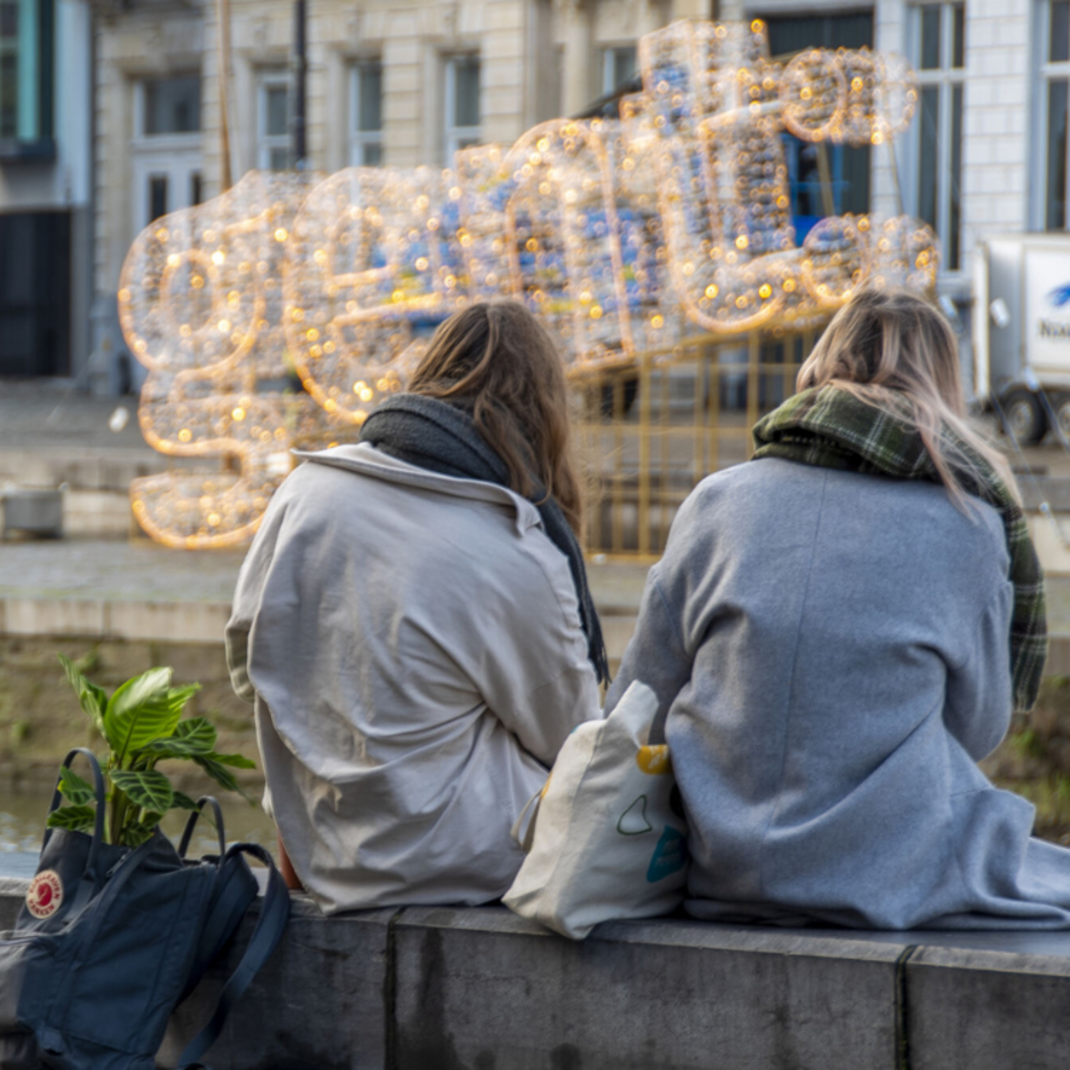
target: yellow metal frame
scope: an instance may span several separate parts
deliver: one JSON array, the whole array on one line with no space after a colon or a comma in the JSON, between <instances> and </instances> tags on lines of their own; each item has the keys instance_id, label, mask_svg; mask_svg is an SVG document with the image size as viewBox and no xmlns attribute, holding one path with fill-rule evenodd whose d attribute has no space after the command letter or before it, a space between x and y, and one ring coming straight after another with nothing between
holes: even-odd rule
<instances>
[{"instance_id":1,"label":"yellow metal frame","mask_svg":"<svg viewBox=\"0 0 1070 1070\"><path fill-rule=\"evenodd\" d=\"M586 371L573 377L574 421L581 463L585 466L591 491L585 546L589 558L609 562L652 562L661 555L675 511L694 487L710 473L749 459L753 450L751 430L759 418L794 393L796 375L821 330L812 328L796 331L752 332L727 339L712 335L691 336L670 349L643 353L629 366Z\"/></svg>"}]
</instances>

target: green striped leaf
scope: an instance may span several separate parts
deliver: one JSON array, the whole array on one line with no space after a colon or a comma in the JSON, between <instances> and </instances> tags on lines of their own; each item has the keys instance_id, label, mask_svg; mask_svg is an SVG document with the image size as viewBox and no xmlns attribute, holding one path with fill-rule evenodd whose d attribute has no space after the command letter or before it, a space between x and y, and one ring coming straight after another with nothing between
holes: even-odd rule
<instances>
[{"instance_id":1,"label":"green striped leaf","mask_svg":"<svg viewBox=\"0 0 1070 1070\"><path fill-rule=\"evenodd\" d=\"M59 789L62 795L73 804L83 806L95 801L95 791L93 787L67 767L61 769L59 784Z\"/></svg>"},{"instance_id":2,"label":"green striped leaf","mask_svg":"<svg viewBox=\"0 0 1070 1070\"><path fill-rule=\"evenodd\" d=\"M154 739L136 751L140 755L147 755L157 759L162 758L190 758L196 755L212 755L217 737L217 731L204 717L180 721L171 736Z\"/></svg>"},{"instance_id":3,"label":"green striped leaf","mask_svg":"<svg viewBox=\"0 0 1070 1070\"><path fill-rule=\"evenodd\" d=\"M180 718L180 709L174 710L168 700L172 672L171 668L156 668L126 682L115 691L108 703L104 713L104 725L106 738L119 763L123 762L128 754L157 738L171 736Z\"/></svg>"},{"instance_id":4,"label":"green striped leaf","mask_svg":"<svg viewBox=\"0 0 1070 1070\"><path fill-rule=\"evenodd\" d=\"M46 823L48 827L80 832L92 832L95 824L95 809L87 805L73 805L61 807L49 815Z\"/></svg>"},{"instance_id":5,"label":"green striped leaf","mask_svg":"<svg viewBox=\"0 0 1070 1070\"><path fill-rule=\"evenodd\" d=\"M108 701L107 694L104 690L87 679L64 654L57 654L70 683L78 697L82 709L88 715L101 736L105 736L104 721L104 714Z\"/></svg>"},{"instance_id":6,"label":"green striped leaf","mask_svg":"<svg viewBox=\"0 0 1070 1070\"><path fill-rule=\"evenodd\" d=\"M152 812L163 813L169 810L173 804L174 793L168 778L161 772L154 770L113 770L110 774L113 784L136 806Z\"/></svg>"},{"instance_id":7,"label":"green striped leaf","mask_svg":"<svg viewBox=\"0 0 1070 1070\"><path fill-rule=\"evenodd\" d=\"M240 754L214 754L209 756L221 764L235 768L250 769L256 769L255 762Z\"/></svg>"}]
</instances>

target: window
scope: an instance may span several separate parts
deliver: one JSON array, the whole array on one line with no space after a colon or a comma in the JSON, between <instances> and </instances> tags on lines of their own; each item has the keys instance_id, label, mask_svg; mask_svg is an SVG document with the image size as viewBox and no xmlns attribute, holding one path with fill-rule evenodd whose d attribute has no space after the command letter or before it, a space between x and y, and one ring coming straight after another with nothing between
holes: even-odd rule
<instances>
[{"instance_id":1,"label":"window","mask_svg":"<svg viewBox=\"0 0 1070 1070\"><path fill-rule=\"evenodd\" d=\"M134 138L131 155L134 225L139 230L161 216L199 202L201 198L201 78L196 72L163 78L140 79L134 86Z\"/></svg>"},{"instance_id":2,"label":"window","mask_svg":"<svg viewBox=\"0 0 1070 1070\"><path fill-rule=\"evenodd\" d=\"M782 140L788 174L793 224L799 244L819 219L829 214L868 213L870 209L870 147L807 143L784 132ZM797 52L809 48L857 48L873 46L873 15L868 12L851 14L770 16L767 20L770 54L786 62Z\"/></svg>"},{"instance_id":3,"label":"window","mask_svg":"<svg viewBox=\"0 0 1070 1070\"><path fill-rule=\"evenodd\" d=\"M142 134L149 136L192 133L200 132L201 123L201 81L199 75L191 75L162 79L148 79L143 82Z\"/></svg>"},{"instance_id":4,"label":"window","mask_svg":"<svg viewBox=\"0 0 1070 1070\"><path fill-rule=\"evenodd\" d=\"M635 46L618 46L604 49L602 67L602 93L607 94L612 92L629 80L637 72L637 51Z\"/></svg>"},{"instance_id":5,"label":"window","mask_svg":"<svg viewBox=\"0 0 1070 1070\"><path fill-rule=\"evenodd\" d=\"M1068 138L1068 95L1070 91L1070 3L1065 0L1051 0L1044 13L1043 49L1041 67L1043 86L1041 105L1044 109L1044 126L1047 150L1045 176L1044 216L1043 225L1046 230L1067 230Z\"/></svg>"},{"instance_id":6,"label":"window","mask_svg":"<svg viewBox=\"0 0 1070 1070\"><path fill-rule=\"evenodd\" d=\"M22 144L14 152L20 155L34 146L51 145L53 100L53 0L0 0L0 142L12 142Z\"/></svg>"},{"instance_id":7,"label":"window","mask_svg":"<svg viewBox=\"0 0 1070 1070\"><path fill-rule=\"evenodd\" d=\"M68 374L71 333L70 297L71 275L71 217L69 212L0 212L0 376L52 376Z\"/></svg>"},{"instance_id":8,"label":"window","mask_svg":"<svg viewBox=\"0 0 1070 1070\"><path fill-rule=\"evenodd\" d=\"M447 164L452 162L453 155L460 149L480 142L480 59L476 56L457 56L449 59L446 64L445 109L445 147Z\"/></svg>"},{"instance_id":9,"label":"window","mask_svg":"<svg viewBox=\"0 0 1070 1070\"><path fill-rule=\"evenodd\" d=\"M167 213L168 205L168 196L169 176L165 174L156 174L149 176L149 213L148 222L150 223Z\"/></svg>"},{"instance_id":10,"label":"window","mask_svg":"<svg viewBox=\"0 0 1070 1070\"><path fill-rule=\"evenodd\" d=\"M380 61L359 63L353 67L351 78L351 139L350 160L351 166L376 166L382 164L382 67Z\"/></svg>"},{"instance_id":11,"label":"window","mask_svg":"<svg viewBox=\"0 0 1070 1070\"><path fill-rule=\"evenodd\" d=\"M920 98L918 115L914 123L916 215L934 228L943 248L946 266L951 271L961 270L961 189L965 60L965 3L936 3L916 7L912 13L913 62L917 72Z\"/></svg>"},{"instance_id":12,"label":"window","mask_svg":"<svg viewBox=\"0 0 1070 1070\"><path fill-rule=\"evenodd\" d=\"M288 79L283 72L262 75L259 87L257 163L261 170L287 170L290 166L291 144L289 129L290 92Z\"/></svg>"}]
</instances>

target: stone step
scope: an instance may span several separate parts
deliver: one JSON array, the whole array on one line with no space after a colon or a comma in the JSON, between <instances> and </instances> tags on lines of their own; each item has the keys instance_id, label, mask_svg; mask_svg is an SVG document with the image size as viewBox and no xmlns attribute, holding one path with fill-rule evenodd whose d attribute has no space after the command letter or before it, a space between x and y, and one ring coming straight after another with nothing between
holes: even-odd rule
<instances>
[{"instance_id":1,"label":"stone step","mask_svg":"<svg viewBox=\"0 0 1070 1070\"><path fill-rule=\"evenodd\" d=\"M128 490L133 480L176 467L189 467L194 462L166 457L143 445L139 447L76 447L0 448L0 495L6 490L61 490L63 495L63 533L68 538L124 538L143 534L133 518Z\"/></svg>"},{"instance_id":2,"label":"stone step","mask_svg":"<svg viewBox=\"0 0 1070 1070\"><path fill-rule=\"evenodd\" d=\"M62 492L48 489L7 488L0 491L0 538L5 538L12 532L44 537L59 538L63 533L63 501Z\"/></svg>"},{"instance_id":3,"label":"stone step","mask_svg":"<svg viewBox=\"0 0 1070 1070\"><path fill-rule=\"evenodd\" d=\"M140 448L36 448L30 449L0 448L0 484L10 482L23 487L55 488L64 485L76 491L113 491L126 494L132 481L136 478L164 471L173 466L173 460L153 451L147 445Z\"/></svg>"}]
</instances>

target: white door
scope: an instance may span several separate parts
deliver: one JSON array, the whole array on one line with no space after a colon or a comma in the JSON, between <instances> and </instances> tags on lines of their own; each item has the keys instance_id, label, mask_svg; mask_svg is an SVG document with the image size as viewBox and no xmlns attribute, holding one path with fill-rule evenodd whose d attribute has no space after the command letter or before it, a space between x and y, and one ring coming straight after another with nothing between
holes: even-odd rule
<instances>
[{"instance_id":1,"label":"white door","mask_svg":"<svg viewBox=\"0 0 1070 1070\"><path fill-rule=\"evenodd\" d=\"M135 86L135 132L131 146L133 231L137 234L159 216L201 203L200 75L143 80Z\"/></svg>"},{"instance_id":2,"label":"white door","mask_svg":"<svg viewBox=\"0 0 1070 1070\"><path fill-rule=\"evenodd\" d=\"M136 152L133 157L133 202L135 232L139 232L162 215L200 203L201 199L201 155L198 149L173 150L165 152Z\"/></svg>"}]
</instances>

